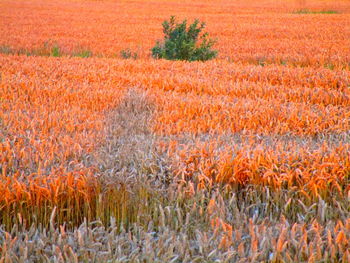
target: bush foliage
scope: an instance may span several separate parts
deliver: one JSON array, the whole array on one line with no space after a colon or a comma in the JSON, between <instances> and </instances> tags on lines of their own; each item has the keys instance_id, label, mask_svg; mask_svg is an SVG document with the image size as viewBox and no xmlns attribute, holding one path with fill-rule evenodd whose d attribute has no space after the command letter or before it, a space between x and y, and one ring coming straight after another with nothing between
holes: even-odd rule
<instances>
[{"instance_id":1,"label":"bush foliage","mask_svg":"<svg viewBox=\"0 0 350 263\"><path fill-rule=\"evenodd\" d=\"M120 56L124 59L128 59L133 58L131 59L136 59L138 58L138 54L136 52L132 52L129 48L125 49L120 51Z\"/></svg>"},{"instance_id":2,"label":"bush foliage","mask_svg":"<svg viewBox=\"0 0 350 263\"><path fill-rule=\"evenodd\" d=\"M162 58L170 60L204 61L212 59L217 56L217 51L211 49L216 41L212 39L208 38L208 33L201 33L205 26L205 22L201 22L197 19L187 27L187 20L185 20L181 23L177 23L175 16L171 16L169 21L166 20L162 23L164 35L164 42L157 41L156 45L151 49L153 58ZM197 42L201 39L201 43Z\"/></svg>"}]
</instances>

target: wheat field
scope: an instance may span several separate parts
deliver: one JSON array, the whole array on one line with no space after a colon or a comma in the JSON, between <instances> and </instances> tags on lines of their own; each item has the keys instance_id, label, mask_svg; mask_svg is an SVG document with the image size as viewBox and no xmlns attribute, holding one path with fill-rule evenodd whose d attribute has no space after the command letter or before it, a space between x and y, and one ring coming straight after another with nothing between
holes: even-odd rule
<instances>
[{"instance_id":1,"label":"wheat field","mask_svg":"<svg viewBox=\"0 0 350 263\"><path fill-rule=\"evenodd\" d=\"M26 0L1 0L0 5L0 262L350 262L350 2L346 0L218 0L170 1L160 0ZM206 22L206 30L216 41L217 59L205 62L166 61L152 58L150 49L162 36L162 22L172 15L192 22L196 18ZM126 57L125 50L132 52L136 56Z\"/></svg>"}]
</instances>

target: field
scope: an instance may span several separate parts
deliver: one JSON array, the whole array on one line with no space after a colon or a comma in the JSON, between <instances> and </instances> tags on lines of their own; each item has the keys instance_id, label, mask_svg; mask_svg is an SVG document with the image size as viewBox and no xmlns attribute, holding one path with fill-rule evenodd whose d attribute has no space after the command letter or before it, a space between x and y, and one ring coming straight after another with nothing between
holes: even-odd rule
<instances>
[{"instance_id":1,"label":"field","mask_svg":"<svg viewBox=\"0 0 350 263\"><path fill-rule=\"evenodd\" d=\"M337 0L265 0L261 1L217 0L174 1L156 0L89 1L77 0L1 0L0 5L0 262L350 262L350 2ZM206 22L208 34L217 40L218 58L205 62L166 61L152 58L150 50L158 39L162 39L162 22L172 15L192 22L196 18ZM127 58L125 50L137 55Z\"/></svg>"}]
</instances>

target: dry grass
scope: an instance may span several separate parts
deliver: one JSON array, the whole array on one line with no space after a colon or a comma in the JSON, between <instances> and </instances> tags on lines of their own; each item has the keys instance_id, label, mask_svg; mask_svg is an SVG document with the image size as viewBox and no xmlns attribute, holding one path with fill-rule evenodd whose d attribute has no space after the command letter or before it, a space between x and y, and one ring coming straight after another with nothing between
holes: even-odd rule
<instances>
[{"instance_id":1,"label":"dry grass","mask_svg":"<svg viewBox=\"0 0 350 263\"><path fill-rule=\"evenodd\" d=\"M350 262L350 88L348 25L350 7L348 1L337 0L281 1L270 0L258 1L149 1L53 1L44 3L40 0L20 1L0 0L0 152L0 262L259 262ZM149 50L161 33L161 22L170 15L189 19L198 18L207 22L210 35L218 38L219 59L205 63L172 62L149 59ZM137 50L138 59L121 59L119 53L124 50L125 58ZM300 8L318 13L290 14ZM336 10L339 14L325 15L321 10Z\"/></svg>"}]
</instances>

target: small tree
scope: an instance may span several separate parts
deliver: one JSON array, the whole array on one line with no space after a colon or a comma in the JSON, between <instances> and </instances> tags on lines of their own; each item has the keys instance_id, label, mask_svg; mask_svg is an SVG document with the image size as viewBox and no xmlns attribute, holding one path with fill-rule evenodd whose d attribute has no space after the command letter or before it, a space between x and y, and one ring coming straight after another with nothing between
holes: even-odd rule
<instances>
[{"instance_id":1,"label":"small tree","mask_svg":"<svg viewBox=\"0 0 350 263\"><path fill-rule=\"evenodd\" d=\"M208 33L200 34L205 26L205 22L200 22L197 18L192 25L187 26L187 20L185 20L181 23L176 23L175 16L171 16L169 21L166 20L162 23L164 35L164 42L157 41L156 45L151 49L153 57L158 59L161 58L172 60L205 61L217 57L217 51L210 48L216 43L216 41L208 38ZM197 43L199 39L202 40L200 44Z\"/></svg>"}]
</instances>

